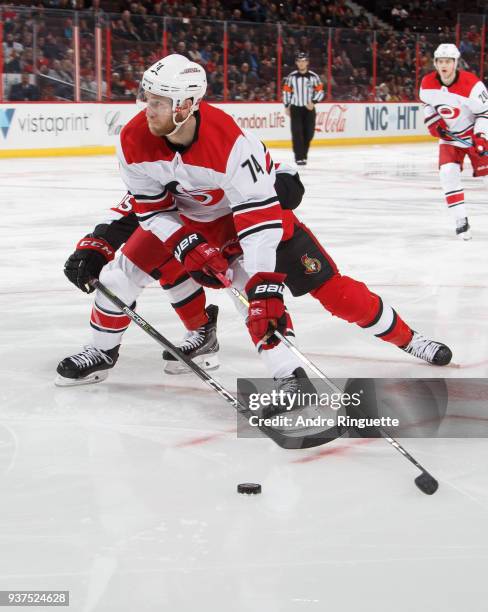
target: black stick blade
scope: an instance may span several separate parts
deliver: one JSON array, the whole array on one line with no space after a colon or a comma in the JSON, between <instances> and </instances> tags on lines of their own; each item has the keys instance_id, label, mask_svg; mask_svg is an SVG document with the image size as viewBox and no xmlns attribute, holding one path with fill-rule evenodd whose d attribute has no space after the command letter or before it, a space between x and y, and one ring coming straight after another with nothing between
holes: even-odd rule
<instances>
[{"instance_id":1,"label":"black stick blade","mask_svg":"<svg viewBox=\"0 0 488 612\"><path fill-rule=\"evenodd\" d=\"M439 486L438 481L428 473L424 471L415 479L415 483L418 488L425 494L430 495L434 494L437 490Z\"/></svg>"}]
</instances>

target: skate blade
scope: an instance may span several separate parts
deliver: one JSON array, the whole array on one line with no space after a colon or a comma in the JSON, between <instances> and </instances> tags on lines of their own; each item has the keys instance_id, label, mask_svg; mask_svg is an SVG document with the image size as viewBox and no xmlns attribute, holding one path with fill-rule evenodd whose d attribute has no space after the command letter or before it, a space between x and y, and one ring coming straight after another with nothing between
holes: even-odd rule
<instances>
[{"instance_id":1,"label":"skate blade","mask_svg":"<svg viewBox=\"0 0 488 612\"><path fill-rule=\"evenodd\" d=\"M467 231L457 235L458 238L464 241L468 241L472 239L472 235L470 230Z\"/></svg>"},{"instance_id":2,"label":"skate blade","mask_svg":"<svg viewBox=\"0 0 488 612\"><path fill-rule=\"evenodd\" d=\"M207 371L218 369L220 365L218 355L216 354L210 354L198 356L192 361L198 366ZM178 361L165 361L164 372L171 375L177 375L187 373L191 370Z\"/></svg>"},{"instance_id":3,"label":"skate blade","mask_svg":"<svg viewBox=\"0 0 488 612\"><path fill-rule=\"evenodd\" d=\"M55 386L62 387L68 387L85 385L98 383L104 381L108 376L108 370L101 370L101 371L93 373L85 377L76 379L67 378L62 376L58 374L54 382Z\"/></svg>"}]
</instances>

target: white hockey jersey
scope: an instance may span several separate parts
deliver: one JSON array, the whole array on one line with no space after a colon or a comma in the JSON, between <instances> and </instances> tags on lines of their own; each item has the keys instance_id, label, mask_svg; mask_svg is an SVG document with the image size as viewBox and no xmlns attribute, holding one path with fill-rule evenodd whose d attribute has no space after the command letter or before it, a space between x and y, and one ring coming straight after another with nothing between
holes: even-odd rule
<instances>
[{"instance_id":1,"label":"white hockey jersey","mask_svg":"<svg viewBox=\"0 0 488 612\"><path fill-rule=\"evenodd\" d=\"M253 135L240 129L231 116L207 103L201 103L197 119L196 133L193 143L187 148L173 146L166 139L152 135L148 128L144 111L135 116L123 129L117 151L121 176L133 198L133 208L142 227L152 232L165 243L183 224L178 214L200 222L213 221L229 214L233 215L235 228L244 256L244 267L250 276L259 271L275 271L276 249L283 235L282 211L274 188L275 170L270 156L261 142Z\"/></svg>"},{"instance_id":2,"label":"white hockey jersey","mask_svg":"<svg viewBox=\"0 0 488 612\"><path fill-rule=\"evenodd\" d=\"M470 141L473 134L481 132L488 135L488 93L486 87L475 74L465 71L459 71L453 83L448 86L442 84L437 72L432 72L424 76L421 83L419 95L420 99L424 104L425 124L428 126L442 117L448 126L449 131L459 138ZM439 139L441 143L448 144L463 148L470 147L447 137Z\"/></svg>"}]
</instances>

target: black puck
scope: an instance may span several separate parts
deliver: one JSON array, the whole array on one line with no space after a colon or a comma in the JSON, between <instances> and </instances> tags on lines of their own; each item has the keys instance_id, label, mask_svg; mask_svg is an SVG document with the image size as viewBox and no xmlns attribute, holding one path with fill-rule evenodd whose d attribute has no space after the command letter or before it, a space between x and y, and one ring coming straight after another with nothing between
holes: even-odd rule
<instances>
[{"instance_id":1,"label":"black puck","mask_svg":"<svg viewBox=\"0 0 488 612\"><path fill-rule=\"evenodd\" d=\"M260 494L262 490L262 488L260 484L254 483L241 483L237 485L237 491L238 493L249 494Z\"/></svg>"},{"instance_id":2,"label":"black puck","mask_svg":"<svg viewBox=\"0 0 488 612\"><path fill-rule=\"evenodd\" d=\"M421 491L427 495L432 495L438 490L439 484L436 479L426 472L422 472L415 480L415 484Z\"/></svg>"}]
</instances>

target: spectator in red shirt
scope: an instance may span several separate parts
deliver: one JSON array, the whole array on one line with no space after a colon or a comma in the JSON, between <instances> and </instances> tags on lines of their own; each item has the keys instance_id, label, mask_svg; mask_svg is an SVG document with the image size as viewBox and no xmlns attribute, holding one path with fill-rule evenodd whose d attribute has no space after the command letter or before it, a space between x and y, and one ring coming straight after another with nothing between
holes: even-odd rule
<instances>
[{"instance_id":1,"label":"spectator in red shirt","mask_svg":"<svg viewBox=\"0 0 488 612\"><path fill-rule=\"evenodd\" d=\"M131 66L127 67L122 75L121 82L123 86L125 91L125 95L132 96L136 96L138 90L139 84L134 79L133 74L133 70Z\"/></svg>"}]
</instances>

